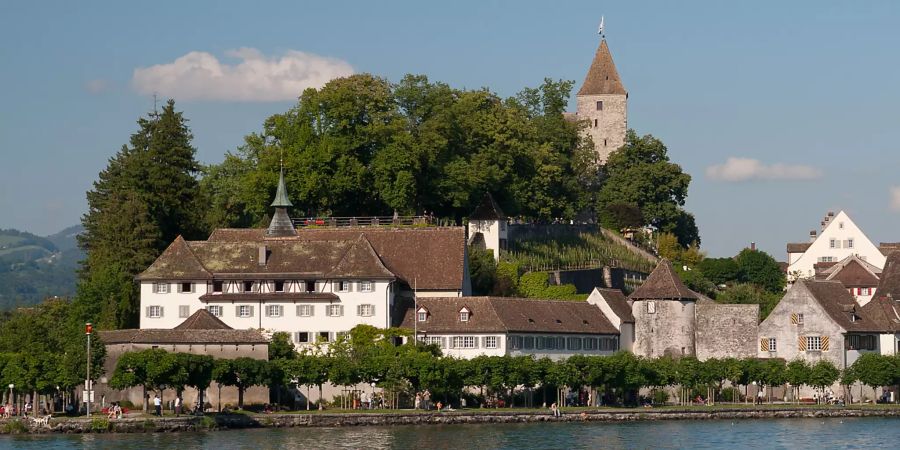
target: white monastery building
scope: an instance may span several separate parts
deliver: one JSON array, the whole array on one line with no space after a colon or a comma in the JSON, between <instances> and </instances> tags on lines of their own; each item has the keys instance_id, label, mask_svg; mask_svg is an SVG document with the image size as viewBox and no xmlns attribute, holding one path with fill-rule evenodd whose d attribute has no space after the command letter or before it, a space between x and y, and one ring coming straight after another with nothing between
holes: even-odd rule
<instances>
[{"instance_id":1,"label":"white monastery building","mask_svg":"<svg viewBox=\"0 0 900 450\"><path fill-rule=\"evenodd\" d=\"M810 231L809 243L787 243L788 264L787 273L789 282L799 279L810 279L816 276L817 264L828 263L838 263L851 256L856 256L859 260L863 261L880 270L885 266L885 256L882 252L863 232L843 210L836 214L829 212L821 222L821 233L817 235L815 230Z\"/></svg>"}]
</instances>

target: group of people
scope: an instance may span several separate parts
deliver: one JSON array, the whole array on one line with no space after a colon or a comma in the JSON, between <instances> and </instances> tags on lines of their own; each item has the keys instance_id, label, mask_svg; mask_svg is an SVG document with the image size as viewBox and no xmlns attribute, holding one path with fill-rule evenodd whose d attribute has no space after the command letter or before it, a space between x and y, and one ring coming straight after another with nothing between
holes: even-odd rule
<instances>
[{"instance_id":1,"label":"group of people","mask_svg":"<svg viewBox=\"0 0 900 450\"><path fill-rule=\"evenodd\" d=\"M177 395L173 401L172 406L176 416L180 416L182 413L183 405L183 401L180 395ZM153 399L154 411L154 415L158 416L162 416L162 401L158 394L156 394Z\"/></svg>"},{"instance_id":2,"label":"group of people","mask_svg":"<svg viewBox=\"0 0 900 450\"><path fill-rule=\"evenodd\" d=\"M8 403L0 407L0 414L4 418L10 418L16 416L20 413L25 417L32 415L33 411L33 406L31 402L26 402L23 408L20 410L16 405Z\"/></svg>"},{"instance_id":3,"label":"group of people","mask_svg":"<svg viewBox=\"0 0 900 450\"><path fill-rule=\"evenodd\" d=\"M107 410L107 419L121 419L124 414L123 409L121 406L120 402L113 402Z\"/></svg>"}]
</instances>

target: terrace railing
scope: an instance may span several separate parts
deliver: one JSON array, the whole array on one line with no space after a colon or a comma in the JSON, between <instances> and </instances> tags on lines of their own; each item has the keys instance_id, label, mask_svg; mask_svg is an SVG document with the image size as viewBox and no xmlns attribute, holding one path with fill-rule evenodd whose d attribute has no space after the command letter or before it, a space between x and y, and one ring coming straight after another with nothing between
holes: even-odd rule
<instances>
[{"instance_id":1,"label":"terrace railing","mask_svg":"<svg viewBox=\"0 0 900 450\"><path fill-rule=\"evenodd\" d=\"M296 228L320 227L393 227L404 226L408 227L417 226L427 226L434 225L434 219L430 216L361 216L357 217L314 217L292 218L291 220Z\"/></svg>"}]
</instances>

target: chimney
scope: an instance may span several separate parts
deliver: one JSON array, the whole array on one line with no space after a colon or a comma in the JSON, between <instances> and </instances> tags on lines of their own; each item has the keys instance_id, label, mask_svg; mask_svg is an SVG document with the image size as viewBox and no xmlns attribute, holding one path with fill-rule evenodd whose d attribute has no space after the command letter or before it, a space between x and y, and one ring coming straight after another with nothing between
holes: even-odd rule
<instances>
[{"instance_id":1,"label":"chimney","mask_svg":"<svg viewBox=\"0 0 900 450\"><path fill-rule=\"evenodd\" d=\"M830 218L835 216L835 213L833 211L829 211L828 213L828 217L830 217Z\"/></svg>"},{"instance_id":2,"label":"chimney","mask_svg":"<svg viewBox=\"0 0 900 450\"><path fill-rule=\"evenodd\" d=\"M817 236L817 234L816 230L810 230L809 235L809 242L811 243L815 241Z\"/></svg>"},{"instance_id":3,"label":"chimney","mask_svg":"<svg viewBox=\"0 0 900 450\"><path fill-rule=\"evenodd\" d=\"M755 242L751 242L750 245L750 249L754 251L756 250L756 244Z\"/></svg>"},{"instance_id":4,"label":"chimney","mask_svg":"<svg viewBox=\"0 0 900 450\"><path fill-rule=\"evenodd\" d=\"M261 266L265 266L267 263L267 248L265 245L261 245L260 247L259 245L258 264Z\"/></svg>"}]
</instances>

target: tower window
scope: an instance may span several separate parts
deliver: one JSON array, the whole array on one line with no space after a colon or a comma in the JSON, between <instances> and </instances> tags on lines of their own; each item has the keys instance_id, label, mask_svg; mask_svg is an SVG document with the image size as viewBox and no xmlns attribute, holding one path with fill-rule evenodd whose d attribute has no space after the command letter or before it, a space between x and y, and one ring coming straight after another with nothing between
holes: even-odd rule
<instances>
[{"instance_id":1,"label":"tower window","mask_svg":"<svg viewBox=\"0 0 900 450\"><path fill-rule=\"evenodd\" d=\"M607 139L604 139L604 144L603 144L605 148L607 145Z\"/></svg>"},{"instance_id":2,"label":"tower window","mask_svg":"<svg viewBox=\"0 0 900 450\"><path fill-rule=\"evenodd\" d=\"M596 110L601 111L603 110L603 102L601 101L597 101L596 104Z\"/></svg>"},{"instance_id":3,"label":"tower window","mask_svg":"<svg viewBox=\"0 0 900 450\"><path fill-rule=\"evenodd\" d=\"M596 128L598 125L598 121L596 118L594 121L594 127Z\"/></svg>"}]
</instances>

